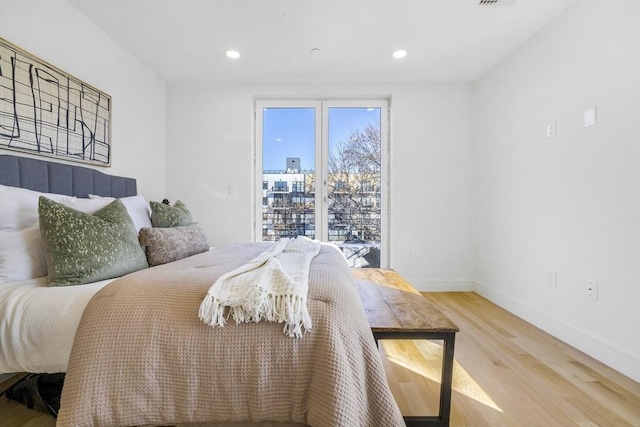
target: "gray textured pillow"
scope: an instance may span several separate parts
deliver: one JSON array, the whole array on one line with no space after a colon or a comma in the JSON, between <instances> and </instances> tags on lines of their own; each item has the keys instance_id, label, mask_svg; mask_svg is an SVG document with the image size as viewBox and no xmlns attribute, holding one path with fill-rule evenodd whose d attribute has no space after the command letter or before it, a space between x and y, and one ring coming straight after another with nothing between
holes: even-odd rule
<instances>
[{"instance_id":1,"label":"gray textured pillow","mask_svg":"<svg viewBox=\"0 0 640 427\"><path fill-rule=\"evenodd\" d=\"M45 248L50 286L61 286L83 284L116 277L148 267L145 253L138 241L136 230L124 204L118 199L92 214L84 213L55 202L45 197L40 197L38 206L40 229Z\"/></svg>"},{"instance_id":2,"label":"gray textured pillow","mask_svg":"<svg viewBox=\"0 0 640 427\"><path fill-rule=\"evenodd\" d=\"M209 250L207 239L199 224L195 223L189 225L170 228L141 228L139 235L139 240L141 245L146 247L147 260L150 266L154 266L171 262Z\"/></svg>"},{"instance_id":3,"label":"gray textured pillow","mask_svg":"<svg viewBox=\"0 0 640 427\"><path fill-rule=\"evenodd\" d=\"M191 225L196 222L196 219L183 202L178 199L172 207L166 204L152 201L150 202L151 212L151 220L153 227L160 227L164 228Z\"/></svg>"}]
</instances>

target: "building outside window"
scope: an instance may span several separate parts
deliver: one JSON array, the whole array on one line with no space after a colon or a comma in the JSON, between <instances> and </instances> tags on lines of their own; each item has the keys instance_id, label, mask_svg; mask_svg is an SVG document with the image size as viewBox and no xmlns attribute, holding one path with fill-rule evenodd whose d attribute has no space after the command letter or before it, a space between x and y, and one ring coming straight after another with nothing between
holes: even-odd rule
<instances>
[{"instance_id":1,"label":"building outside window","mask_svg":"<svg viewBox=\"0 0 640 427\"><path fill-rule=\"evenodd\" d=\"M379 205L380 195L379 186L374 186L368 176L336 174L329 176L329 186L334 188L327 201L331 208L328 214L328 241L341 247L346 256L360 257L362 252L370 253L372 249L369 241L379 241L380 229L380 216ZM300 235L315 239L315 215L314 211L315 197L313 182L313 173L302 171L295 173L289 173L285 170L263 171L264 182L263 213L262 241L276 241L283 237L294 237ZM372 268L380 264L369 263Z\"/></svg>"},{"instance_id":2,"label":"building outside window","mask_svg":"<svg viewBox=\"0 0 640 427\"><path fill-rule=\"evenodd\" d=\"M295 193L304 193L305 189L304 181L295 181L293 182L292 183L292 191Z\"/></svg>"}]
</instances>

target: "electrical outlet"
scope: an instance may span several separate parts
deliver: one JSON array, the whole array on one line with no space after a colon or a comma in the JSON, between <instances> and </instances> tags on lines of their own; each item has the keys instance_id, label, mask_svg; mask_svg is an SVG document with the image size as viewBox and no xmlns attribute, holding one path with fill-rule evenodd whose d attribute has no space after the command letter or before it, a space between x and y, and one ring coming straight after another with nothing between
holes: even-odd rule
<instances>
[{"instance_id":1,"label":"electrical outlet","mask_svg":"<svg viewBox=\"0 0 640 427\"><path fill-rule=\"evenodd\" d=\"M585 293L585 297L586 297L593 300L598 300L598 283L596 280L590 279L586 279L585 282L585 287L584 291Z\"/></svg>"},{"instance_id":2,"label":"electrical outlet","mask_svg":"<svg viewBox=\"0 0 640 427\"><path fill-rule=\"evenodd\" d=\"M547 275L547 285L551 287L556 287L557 285L557 272L553 271L554 272L548 272Z\"/></svg>"}]
</instances>

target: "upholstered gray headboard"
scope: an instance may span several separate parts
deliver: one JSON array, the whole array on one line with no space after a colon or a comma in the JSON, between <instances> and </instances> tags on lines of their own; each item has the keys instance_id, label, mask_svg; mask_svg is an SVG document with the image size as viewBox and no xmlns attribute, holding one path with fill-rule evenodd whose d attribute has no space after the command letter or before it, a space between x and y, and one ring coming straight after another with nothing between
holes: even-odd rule
<instances>
[{"instance_id":1,"label":"upholstered gray headboard","mask_svg":"<svg viewBox=\"0 0 640 427\"><path fill-rule=\"evenodd\" d=\"M19 187L41 192L61 194L80 197L87 197L90 193L101 196L120 197L132 196L137 194L136 179L108 175L94 169L10 155L0 155L0 184L8 186Z\"/></svg>"}]
</instances>

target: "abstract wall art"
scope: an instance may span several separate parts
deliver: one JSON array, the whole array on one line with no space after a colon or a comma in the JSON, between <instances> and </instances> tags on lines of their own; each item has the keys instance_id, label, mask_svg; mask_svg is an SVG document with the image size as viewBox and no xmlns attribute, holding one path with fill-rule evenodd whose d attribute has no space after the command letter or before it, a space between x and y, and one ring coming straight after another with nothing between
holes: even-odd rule
<instances>
[{"instance_id":1,"label":"abstract wall art","mask_svg":"<svg viewBox=\"0 0 640 427\"><path fill-rule=\"evenodd\" d=\"M0 37L0 147L25 152L104 166L111 166L111 121L112 101L110 96L38 58L5 40Z\"/></svg>"}]
</instances>

